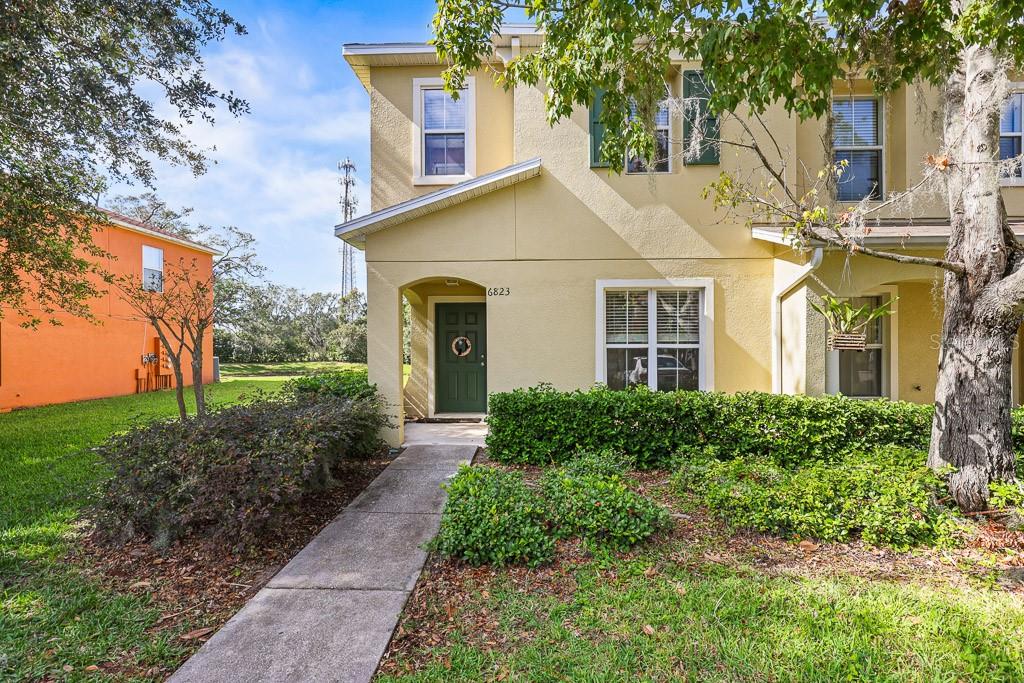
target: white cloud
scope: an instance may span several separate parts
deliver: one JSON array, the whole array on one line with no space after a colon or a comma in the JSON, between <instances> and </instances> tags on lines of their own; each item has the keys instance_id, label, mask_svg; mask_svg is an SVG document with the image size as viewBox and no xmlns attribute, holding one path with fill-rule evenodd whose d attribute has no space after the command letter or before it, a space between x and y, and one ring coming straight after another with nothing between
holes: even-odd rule
<instances>
[{"instance_id":1,"label":"white cloud","mask_svg":"<svg viewBox=\"0 0 1024 683\"><path fill-rule=\"evenodd\" d=\"M363 177L369 175L364 163L368 149L369 121L367 95L354 78L341 79L340 70L346 68L336 56L337 75L321 68L325 78L301 51L287 49L279 39L280 26L272 21L258 21L256 34L258 45L224 47L205 58L210 80L217 88L232 91L250 102L251 114L237 118L221 111L214 126L199 122L187 127L188 136L201 148L214 150L209 155L212 162L207 173L196 179L187 169L158 165L158 193L172 205L193 207L195 221L211 224L233 224L256 235L261 260L269 266L271 278L284 284L319 290L337 289L340 279L338 250L342 247L331 231L340 218L337 160L348 155L356 159ZM369 209L368 187L361 182L356 186L363 211ZM137 192L139 188L115 188L114 194Z\"/></svg>"}]
</instances>

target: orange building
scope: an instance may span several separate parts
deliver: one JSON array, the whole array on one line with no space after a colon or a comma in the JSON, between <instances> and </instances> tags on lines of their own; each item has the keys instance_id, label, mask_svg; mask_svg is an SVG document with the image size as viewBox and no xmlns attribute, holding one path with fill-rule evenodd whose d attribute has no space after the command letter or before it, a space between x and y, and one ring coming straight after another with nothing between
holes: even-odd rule
<instances>
[{"instance_id":1,"label":"orange building","mask_svg":"<svg viewBox=\"0 0 1024 683\"><path fill-rule=\"evenodd\" d=\"M64 314L52 315L63 324L56 326L43 321L34 330L20 326L21 319L12 311L6 309L0 321L0 410L130 394L173 386L173 375L154 329L126 304L114 288L108 287L109 291L89 304L96 320L90 321ZM164 263L195 262L200 277L210 277L215 251L201 244L176 237L146 224L108 211L112 226L96 228L94 242L113 257L105 260L104 267L115 276L134 275L161 287ZM213 381L213 332L204 341L204 382ZM191 383L190 359L182 358L187 385ZM40 315L45 321L52 316Z\"/></svg>"}]
</instances>

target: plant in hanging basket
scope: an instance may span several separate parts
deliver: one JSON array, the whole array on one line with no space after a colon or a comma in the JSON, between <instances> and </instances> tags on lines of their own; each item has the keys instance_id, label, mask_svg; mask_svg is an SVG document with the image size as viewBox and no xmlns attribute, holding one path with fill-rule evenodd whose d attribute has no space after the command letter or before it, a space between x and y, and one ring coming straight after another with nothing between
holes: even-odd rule
<instances>
[{"instance_id":1,"label":"plant in hanging basket","mask_svg":"<svg viewBox=\"0 0 1024 683\"><path fill-rule=\"evenodd\" d=\"M828 350L863 350L866 346L867 337L866 328L874 320L892 313L891 306L898 298L893 298L874 308L867 304L855 308L847 301L824 295L821 306L811 301L811 306L826 319L829 325Z\"/></svg>"}]
</instances>

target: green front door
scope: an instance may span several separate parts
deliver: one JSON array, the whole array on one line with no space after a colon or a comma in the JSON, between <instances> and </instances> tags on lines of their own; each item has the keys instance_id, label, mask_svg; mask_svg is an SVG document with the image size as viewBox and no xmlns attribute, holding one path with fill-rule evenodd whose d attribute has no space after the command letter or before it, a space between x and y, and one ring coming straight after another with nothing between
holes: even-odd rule
<instances>
[{"instance_id":1,"label":"green front door","mask_svg":"<svg viewBox=\"0 0 1024 683\"><path fill-rule=\"evenodd\" d=\"M436 413L457 412L481 413L486 412L487 399L486 378L486 303L438 303L435 310L436 332Z\"/></svg>"}]
</instances>

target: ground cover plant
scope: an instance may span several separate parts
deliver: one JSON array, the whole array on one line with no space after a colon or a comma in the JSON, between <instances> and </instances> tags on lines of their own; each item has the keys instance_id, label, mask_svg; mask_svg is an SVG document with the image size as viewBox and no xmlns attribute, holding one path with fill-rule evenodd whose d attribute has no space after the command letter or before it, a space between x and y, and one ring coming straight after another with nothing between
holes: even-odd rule
<instances>
[{"instance_id":1,"label":"ground cover plant","mask_svg":"<svg viewBox=\"0 0 1024 683\"><path fill-rule=\"evenodd\" d=\"M927 453L890 447L867 453L851 453L833 462L809 462L795 468L785 468L762 456L740 456L722 461L711 454L687 454L674 477L675 487L683 493L693 492L703 504L735 524L789 537L841 541L857 537L872 545L885 545L901 548L922 545L949 545L956 542L959 526L950 510L939 503L945 494L945 482L926 466Z\"/></svg>"},{"instance_id":2,"label":"ground cover plant","mask_svg":"<svg viewBox=\"0 0 1024 683\"><path fill-rule=\"evenodd\" d=\"M495 565L520 564L536 567L552 559L555 539L582 538L590 547L624 550L648 538L668 523L667 513L662 507L633 490L622 473L625 461L619 456L606 452L595 454L584 454L566 466L551 469L545 473L531 472L529 482L523 472L490 466L463 467L446 487L448 494L439 533L431 547L442 555L457 558L474 565L489 564Z\"/></svg>"},{"instance_id":3,"label":"ground cover plant","mask_svg":"<svg viewBox=\"0 0 1024 683\"><path fill-rule=\"evenodd\" d=\"M664 508L630 488L624 475L631 467L623 457L607 452L583 454L561 467L549 469L540 480L545 507L549 512L553 534L559 538L580 537L592 547L606 546L625 551L668 525L668 514Z\"/></svg>"}]
</instances>

